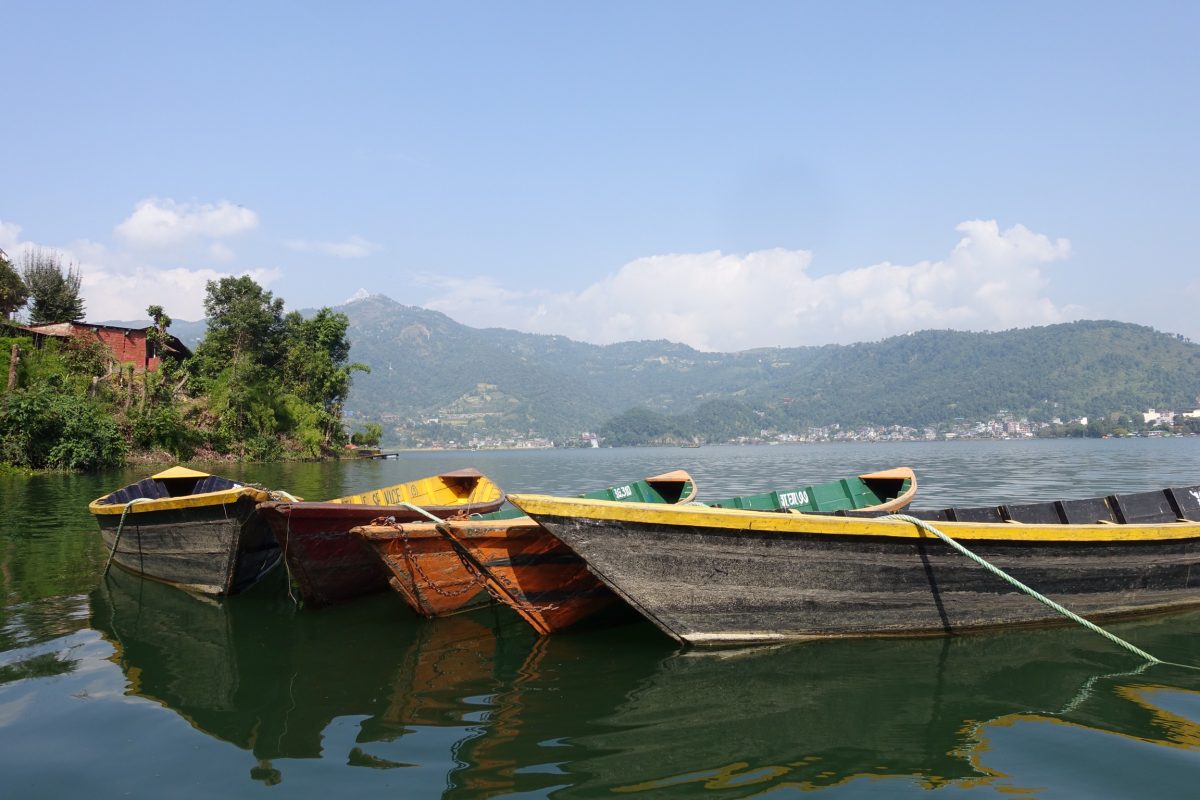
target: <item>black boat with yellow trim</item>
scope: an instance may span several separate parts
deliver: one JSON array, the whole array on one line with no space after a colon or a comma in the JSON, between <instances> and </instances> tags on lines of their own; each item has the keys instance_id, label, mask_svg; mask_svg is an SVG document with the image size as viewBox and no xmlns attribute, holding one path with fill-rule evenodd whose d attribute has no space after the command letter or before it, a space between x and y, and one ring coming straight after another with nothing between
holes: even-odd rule
<instances>
[{"instance_id":1,"label":"black boat with yellow trim","mask_svg":"<svg viewBox=\"0 0 1200 800\"><path fill-rule=\"evenodd\" d=\"M89 511L96 517L111 562L133 573L205 595L232 595L250 587L280 562L280 550L272 531L255 509L258 503L282 496L264 489L177 465L101 497L89 504Z\"/></svg>"},{"instance_id":2,"label":"black boat with yellow trim","mask_svg":"<svg viewBox=\"0 0 1200 800\"><path fill-rule=\"evenodd\" d=\"M980 629L1061 622L1059 615L907 521L856 515L783 514L689 506L648 505L518 494L508 498L580 556L594 574L669 635L684 643L710 646L835 637L951 634ZM1200 485L1078 500L911 512L995 565L1075 612L1094 619L1134 616L1200 605Z\"/></svg>"}]
</instances>

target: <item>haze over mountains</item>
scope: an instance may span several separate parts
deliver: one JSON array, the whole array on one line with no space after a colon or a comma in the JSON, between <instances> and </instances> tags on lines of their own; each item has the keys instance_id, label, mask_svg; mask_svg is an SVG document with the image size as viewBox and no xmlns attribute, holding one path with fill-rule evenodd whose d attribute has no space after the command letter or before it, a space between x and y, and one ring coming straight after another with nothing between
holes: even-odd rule
<instances>
[{"instance_id":1,"label":"haze over mountains","mask_svg":"<svg viewBox=\"0 0 1200 800\"><path fill-rule=\"evenodd\" d=\"M667 414L740 417L745 425L799 429L811 425L928 425L960 419L982 419L1002 411L1041 420L1159 408L1196 407L1200 390L1200 345L1147 327L1113 321L1087 321L991 333L924 331L868 343L710 353L667 341L640 341L598 346L553 336L468 327L436 311L403 305L381 294L334 308L350 317L351 360L370 365L371 374L356 373L347 408L348 416L385 421L385 429L447 423L471 432L566 437L593 430L633 407ZM170 331L191 347L199 340L204 323L175 322Z\"/></svg>"}]
</instances>

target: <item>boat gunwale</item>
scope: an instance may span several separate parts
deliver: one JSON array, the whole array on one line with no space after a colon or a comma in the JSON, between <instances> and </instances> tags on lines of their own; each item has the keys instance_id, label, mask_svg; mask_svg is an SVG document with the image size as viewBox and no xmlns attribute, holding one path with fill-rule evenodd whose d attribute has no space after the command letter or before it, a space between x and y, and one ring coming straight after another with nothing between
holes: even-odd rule
<instances>
[{"instance_id":1,"label":"boat gunwale","mask_svg":"<svg viewBox=\"0 0 1200 800\"><path fill-rule=\"evenodd\" d=\"M370 506L382 508L406 508L395 503L379 504L365 501L372 496L386 492L393 492L398 495L417 496L408 491L409 487L419 486L428 494L444 490L453 493L452 484L457 481L474 480L474 484L466 495L456 495L453 502L424 503L404 501L423 508L461 507L477 504L483 505L492 503L498 498L502 504L505 498L505 491L499 484L475 468L465 469L425 476L323 501L300 501L312 504L340 506Z\"/></svg>"},{"instance_id":2,"label":"boat gunwale","mask_svg":"<svg viewBox=\"0 0 1200 800\"><path fill-rule=\"evenodd\" d=\"M125 513L128 506L128 514L141 514L169 510L180 510L199 507L222 505L236 502L239 498L248 496L257 502L263 502L270 499L270 491L247 485L243 485L234 488L202 493L136 501L131 503L101 503L107 498L121 489L111 492L89 503L88 509L94 515L119 515Z\"/></svg>"},{"instance_id":3,"label":"boat gunwale","mask_svg":"<svg viewBox=\"0 0 1200 800\"><path fill-rule=\"evenodd\" d=\"M378 525L372 524L357 526L350 529L350 533L363 539L371 541L389 541L404 537L441 535L441 528L460 529L476 532L505 531L520 527L541 527L531 516L523 516L497 520L473 519L446 519L435 523L431 521L419 521L400 523L393 525Z\"/></svg>"},{"instance_id":4,"label":"boat gunwale","mask_svg":"<svg viewBox=\"0 0 1200 800\"><path fill-rule=\"evenodd\" d=\"M659 504L629 503L527 494L511 494L508 500L535 518L592 519L604 521L753 532L768 532L800 536L899 539L932 539L937 538L908 521L860 517L843 517L812 513L789 514L776 512L689 506L663 506ZM1183 521L1147 523L1034 524L1013 522L987 523L939 521L929 524L955 539L1013 544L1056 543L1129 543L1181 540L1200 538L1200 521Z\"/></svg>"}]
</instances>

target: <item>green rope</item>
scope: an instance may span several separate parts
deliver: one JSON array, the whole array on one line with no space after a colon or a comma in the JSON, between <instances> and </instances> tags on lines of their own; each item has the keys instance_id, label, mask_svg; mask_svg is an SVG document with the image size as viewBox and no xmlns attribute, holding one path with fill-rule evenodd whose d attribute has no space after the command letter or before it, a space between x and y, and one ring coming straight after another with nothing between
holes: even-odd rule
<instances>
[{"instance_id":1,"label":"green rope","mask_svg":"<svg viewBox=\"0 0 1200 800\"><path fill-rule=\"evenodd\" d=\"M114 541L107 560L101 578L105 577L109 571L114 556L121 537L122 531L126 516L133 505L143 502L149 502L149 498L136 498L126 503L124 506L114 538Z\"/></svg>"},{"instance_id":2,"label":"green rope","mask_svg":"<svg viewBox=\"0 0 1200 800\"><path fill-rule=\"evenodd\" d=\"M892 514L879 519L903 521L911 523L919 529L937 537L956 550L995 575L1071 620L1100 635L1153 664L1164 663L1159 659L1096 625L1036 591L974 553L928 523L911 516L903 514Z\"/></svg>"}]
</instances>

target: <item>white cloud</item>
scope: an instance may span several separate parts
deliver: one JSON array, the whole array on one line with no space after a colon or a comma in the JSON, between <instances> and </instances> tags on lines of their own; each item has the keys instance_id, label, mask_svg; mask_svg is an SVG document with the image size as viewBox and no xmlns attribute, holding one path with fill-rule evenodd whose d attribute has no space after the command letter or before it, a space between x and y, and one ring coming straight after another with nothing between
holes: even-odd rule
<instances>
[{"instance_id":1,"label":"white cloud","mask_svg":"<svg viewBox=\"0 0 1200 800\"><path fill-rule=\"evenodd\" d=\"M82 288L89 320L124 320L145 318L148 305L155 304L163 306L168 315L176 319L193 321L204 318L203 305L207 281L217 281L234 273L208 268L161 268L142 266L118 270L94 264L81 266ZM269 268L237 272L238 275L248 275L265 288L283 277L279 269Z\"/></svg>"},{"instance_id":2,"label":"white cloud","mask_svg":"<svg viewBox=\"0 0 1200 800\"><path fill-rule=\"evenodd\" d=\"M205 266L193 267L161 267L150 264L128 252L112 251L103 244L84 240L65 247L51 246L62 255L64 265L76 265L81 278L81 292L85 305L86 319L90 321L139 319L145 317L147 305L158 304L174 319L197 320L204 317L203 304L207 282L235 275L248 275L264 287L282 279L284 273L276 268L224 271ZM20 226L0 220L0 246L11 255L30 248L46 246L35 242L20 240ZM222 253L219 249L209 255L219 261Z\"/></svg>"},{"instance_id":3,"label":"white cloud","mask_svg":"<svg viewBox=\"0 0 1200 800\"><path fill-rule=\"evenodd\" d=\"M283 243L290 249L301 252L314 252L338 258L346 259L361 258L368 256L380 249L379 245L359 236L352 236L340 242L325 241L287 240Z\"/></svg>"},{"instance_id":4,"label":"white cloud","mask_svg":"<svg viewBox=\"0 0 1200 800\"><path fill-rule=\"evenodd\" d=\"M225 201L215 204L180 203L168 198L149 198L139 202L130 216L116 226L114 232L118 238L135 248L166 248L199 239L218 239L250 231L258 226L258 216L254 211Z\"/></svg>"},{"instance_id":5,"label":"white cloud","mask_svg":"<svg viewBox=\"0 0 1200 800\"><path fill-rule=\"evenodd\" d=\"M236 256L233 250L226 245L220 242L214 242L208 246L208 253L213 260L223 263L234 260Z\"/></svg>"},{"instance_id":6,"label":"white cloud","mask_svg":"<svg viewBox=\"0 0 1200 800\"><path fill-rule=\"evenodd\" d=\"M814 256L808 251L770 250L734 255L717 252L663 255L637 259L580 292L556 293L505 289L492 279L448 280L426 276L425 282L440 288L440 295L425 304L476 327L498 326L565 336L595 343L662 338L686 343L702 350L735 351L759 346L820 344L875 340L917 329L995 330L1059 322L1076 316L1080 309L1057 305L1046 295L1047 283L1041 266L1070 257L1070 243L1064 239L1053 240L1019 225L1001 231L996 221L974 220L956 226L962 237L945 259L902 266L886 262L814 278L807 273Z\"/></svg>"},{"instance_id":7,"label":"white cloud","mask_svg":"<svg viewBox=\"0 0 1200 800\"><path fill-rule=\"evenodd\" d=\"M21 227L15 224L0 220L0 248L11 256L15 253L20 241L20 235Z\"/></svg>"}]
</instances>

